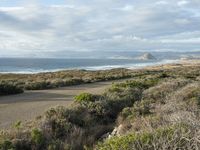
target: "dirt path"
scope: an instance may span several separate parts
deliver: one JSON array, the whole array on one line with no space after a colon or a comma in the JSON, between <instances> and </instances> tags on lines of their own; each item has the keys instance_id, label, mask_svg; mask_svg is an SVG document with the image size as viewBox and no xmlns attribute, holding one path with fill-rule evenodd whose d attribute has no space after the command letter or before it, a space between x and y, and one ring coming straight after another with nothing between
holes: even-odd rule
<instances>
[{"instance_id":1,"label":"dirt path","mask_svg":"<svg viewBox=\"0 0 200 150\"><path fill-rule=\"evenodd\" d=\"M38 116L42 114L46 110L51 107L55 107L57 105L62 105L69 106L73 101L73 97L78 94L82 92L88 92L97 94L102 92L111 85L113 81L109 81L107 82L100 82L96 83L79 85L54 89L49 90L27 91L23 94L15 95L0 97L0 129L4 129L8 128L15 122L20 120L21 121L27 121L33 119ZM118 80L113 82L119 82L124 81L126 80Z\"/></svg>"}]
</instances>

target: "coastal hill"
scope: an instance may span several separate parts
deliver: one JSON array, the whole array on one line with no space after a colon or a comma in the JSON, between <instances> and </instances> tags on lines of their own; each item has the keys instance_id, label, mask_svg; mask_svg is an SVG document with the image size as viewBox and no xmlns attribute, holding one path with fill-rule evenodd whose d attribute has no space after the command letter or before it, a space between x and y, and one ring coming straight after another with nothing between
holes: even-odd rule
<instances>
[{"instance_id":1,"label":"coastal hill","mask_svg":"<svg viewBox=\"0 0 200 150\"><path fill-rule=\"evenodd\" d=\"M138 60L145 60L143 61L148 60L156 60L157 58L150 53L147 52L142 54L140 52L139 56L138 54L134 54L136 55L134 56L130 54L131 55L124 54L126 55L123 54L119 55L115 55L111 57L109 57L107 58L114 59L124 59L135 60L133 59Z\"/></svg>"},{"instance_id":2,"label":"coastal hill","mask_svg":"<svg viewBox=\"0 0 200 150\"><path fill-rule=\"evenodd\" d=\"M145 53L141 56L137 57L138 60L156 60L156 56L155 58L151 53Z\"/></svg>"}]
</instances>

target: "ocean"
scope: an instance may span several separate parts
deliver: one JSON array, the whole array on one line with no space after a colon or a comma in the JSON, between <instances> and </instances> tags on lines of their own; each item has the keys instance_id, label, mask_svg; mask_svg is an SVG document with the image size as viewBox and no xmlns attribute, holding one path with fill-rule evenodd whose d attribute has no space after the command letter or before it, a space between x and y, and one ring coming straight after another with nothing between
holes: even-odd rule
<instances>
[{"instance_id":1,"label":"ocean","mask_svg":"<svg viewBox=\"0 0 200 150\"><path fill-rule=\"evenodd\" d=\"M35 58L0 58L0 73L26 73L24 74L31 73L50 72L62 70L80 69L91 70L102 70L116 68L136 68L155 65L170 63L177 61L178 60L169 60L165 59L157 60L150 60L146 61L130 59L65 59Z\"/></svg>"},{"instance_id":2,"label":"ocean","mask_svg":"<svg viewBox=\"0 0 200 150\"><path fill-rule=\"evenodd\" d=\"M141 56L145 53L139 52L128 52L124 51L125 52L105 52L99 53L101 52L96 52L84 53L84 58L75 58L75 56L70 56L70 58L6 58L0 57L0 73L22 73L26 74L30 73L51 72L62 70L82 69L89 70L103 70L115 68L127 68L129 69L147 67L145 66L150 66L178 62L181 58L188 57L197 57L197 55L200 59L200 51L192 52L154 52L150 53L157 59L153 60L143 60L133 59L139 57L137 56ZM89 58L91 57L95 57L96 55L96 58Z\"/></svg>"}]
</instances>

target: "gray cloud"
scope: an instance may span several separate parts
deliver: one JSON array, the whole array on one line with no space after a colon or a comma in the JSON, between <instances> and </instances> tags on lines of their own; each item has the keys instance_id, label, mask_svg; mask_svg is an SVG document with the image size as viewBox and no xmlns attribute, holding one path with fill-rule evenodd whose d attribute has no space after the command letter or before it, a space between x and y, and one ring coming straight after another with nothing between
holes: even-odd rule
<instances>
[{"instance_id":1,"label":"gray cloud","mask_svg":"<svg viewBox=\"0 0 200 150\"><path fill-rule=\"evenodd\" d=\"M125 1L117 0L90 0L83 1L79 0L75 1L70 0L64 5L52 5L44 6L40 5L39 1L32 3L35 5L25 4L21 7L5 8L7 7L0 7L0 51L7 50L7 55L24 54L29 55L34 54L40 56L40 54L49 55L56 52L79 51L123 50L158 50L162 49L181 50L198 50L198 46L200 43L200 10L200 4L199 0L192 0L188 1L184 0L159 0L161 1L153 0L150 2L146 0L129 0Z\"/></svg>"},{"instance_id":2,"label":"gray cloud","mask_svg":"<svg viewBox=\"0 0 200 150\"><path fill-rule=\"evenodd\" d=\"M3 31L3 29L18 31L27 32L43 30L49 28L48 23L51 20L47 20L47 23L46 21L45 23L43 19L32 19L22 20L18 18L11 15L7 14L3 12L0 12L0 23L1 21L0 27ZM40 16L45 18L47 16Z\"/></svg>"}]
</instances>

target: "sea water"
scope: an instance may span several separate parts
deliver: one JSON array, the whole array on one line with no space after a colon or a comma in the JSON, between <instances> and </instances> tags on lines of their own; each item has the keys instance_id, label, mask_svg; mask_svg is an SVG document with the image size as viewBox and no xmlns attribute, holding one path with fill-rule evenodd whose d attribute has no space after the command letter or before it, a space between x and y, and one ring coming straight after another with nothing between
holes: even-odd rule
<instances>
[{"instance_id":1,"label":"sea water","mask_svg":"<svg viewBox=\"0 0 200 150\"><path fill-rule=\"evenodd\" d=\"M175 61L176 60L165 60L167 59L159 60L149 60L143 61L145 60L124 59L69 59L41 58L0 58L0 73L30 73L49 72L63 70L79 69L92 70L102 70L116 68L135 68L149 66L159 64L171 63Z\"/></svg>"}]
</instances>

